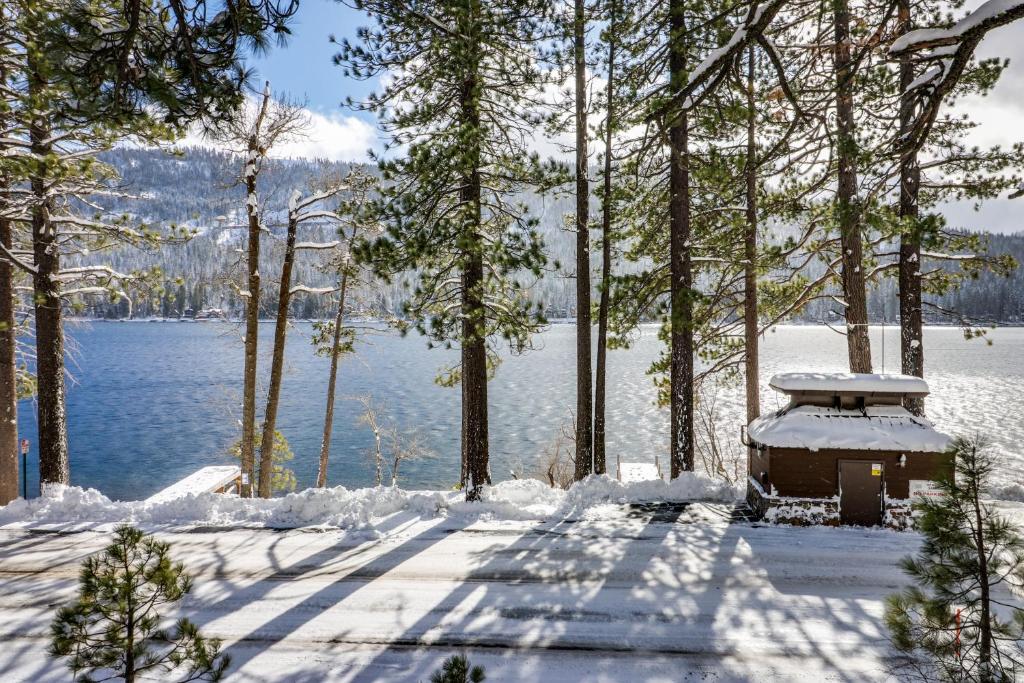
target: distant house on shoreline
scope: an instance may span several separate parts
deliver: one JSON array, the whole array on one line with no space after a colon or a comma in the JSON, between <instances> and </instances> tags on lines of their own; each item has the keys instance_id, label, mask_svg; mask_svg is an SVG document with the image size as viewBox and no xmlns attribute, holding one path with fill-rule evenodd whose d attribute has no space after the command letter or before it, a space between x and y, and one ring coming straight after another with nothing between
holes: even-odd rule
<instances>
[{"instance_id":1,"label":"distant house on shoreline","mask_svg":"<svg viewBox=\"0 0 1024 683\"><path fill-rule=\"evenodd\" d=\"M217 308L207 308L201 310L195 314L194 319L197 321L220 320L226 320L227 316L223 309Z\"/></svg>"},{"instance_id":2,"label":"distant house on shoreline","mask_svg":"<svg viewBox=\"0 0 1024 683\"><path fill-rule=\"evenodd\" d=\"M924 379L902 375L787 373L774 376L769 385L790 398L788 406L754 420L746 429L744 442L748 449L748 502L757 517L773 522L834 525L847 524L901 528L909 527L911 502L915 496L934 494L934 481L952 471L952 457L946 452L951 438L935 430L927 419L913 415L902 406L904 397L923 397L929 393Z\"/></svg>"}]
</instances>

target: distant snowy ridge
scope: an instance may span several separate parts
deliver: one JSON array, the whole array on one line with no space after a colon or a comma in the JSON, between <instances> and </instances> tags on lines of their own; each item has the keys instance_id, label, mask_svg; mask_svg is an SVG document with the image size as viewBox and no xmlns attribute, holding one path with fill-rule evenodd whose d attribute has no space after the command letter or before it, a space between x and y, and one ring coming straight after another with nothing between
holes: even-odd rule
<instances>
[{"instance_id":1,"label":"distant snowy ridge","mask_svg":"<svg viewBox=\"0 0 1024 683\"><path fill-rule=\"evenodd\" d=\"M408 491L398 488L381 487L349 490L344 487L306 490L271 499L245 499L230 495L204 493L166 501L112 501L96 490L77 487L53 487L38 498L17 500L0 509L0 528L52 528L75 530L128 523L148 528L188 526L289 528L326 527L375 534L378 522L401 511L422 518L454 516L502 520L524 520L579 516L609 503L682 502L733 502L742 497L742 490L727 483L694 473L686 473L671 482L657 480L624 484L608 476L590 476L566 490L554 489L537 480L508 480L484 489L482 502L465 503L461 491Z\"/></svg>"}]
</instances>

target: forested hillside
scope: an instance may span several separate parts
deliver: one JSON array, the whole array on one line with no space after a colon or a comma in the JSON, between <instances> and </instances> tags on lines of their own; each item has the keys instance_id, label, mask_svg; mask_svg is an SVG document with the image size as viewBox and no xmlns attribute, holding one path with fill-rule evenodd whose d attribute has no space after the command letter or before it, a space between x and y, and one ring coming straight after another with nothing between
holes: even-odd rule
<instances>
[{"instance_id":1,"label":"forested hillside","mask_svg":"<svg viewBox=\"0 0 1024 683\"><path fill-rule=\"evenodd\" d=\"M121 186L131 197L104 198L103 205L110 213L127 213L156 227L178 224L198 232L185 244L163 246L158 253L127 249L103 256L121 271L162 267L165 281L164 290L134 297L133 301L104 302L92 296L85 305L84 314L99 317L133 317L179 316L189 309L220 308L230 317L239 317L242 304L238 296L240 248L244 247L244 188L235 181L242 166L237 157L211 149L192 147L175 152L124 147L105 153L103 158L121 173ZM543 302L550 318L568 317L574 314L573 235L565 230L564 216L573 212L572 196L527 197L522 199L539 221L549 259L562 267L552 268L530 288L534 300ZM1024 321L1024 272L1019 268L1008 278L986 271L945 295L932 298L935 304L981 322L1018 323ZM272 159L265 168L269 229L275 237L263 255L266 273L275 273L281 256L282 214L291 191L307 189L313 179L326 175L343 175L354 167L348 163L299 159ZM882 279L870 289L868 305L872 321L896 322L896 279ZM399 313L407 289L400 282L361 293L364 304ZM1011 254L1018 262L1024 262L1024 234L986 236L990 254ZM315 287L329 286L331 277L318 268L319 260L314 253L299 260L296 267L297 281ZM292 313L299 318L328 318L332 307L327 297L303 296L293 302ZM835 304L830 298L813 301L794 318L800 322L833 321ZM266 316L273 312L275 290L264 287L261 308ZM329 240L331 229L317 228L303 239ZM925 313L931 322L949 322L951 318L934 310ZM619 270L636 270L636 263L618 263Z\"/></svg>"},{"instance_id":2,"label":"forested hillside","mask_svg":"<svg viewBox=\"0 0 1024 683\"><path fill-rule=\"evenodd\" d=\"M237 294L240 281L239 256L245 245L244 214L245 189L237 180L242 167L240 159L224 152L194 147L171 152L160 150L123 147L105 153L102 158L121 173L120 187L130 196L103 198L102 205L110 214L126 214L157 229L174 224L197 232L187 243L162 246L158 252L125 249L103 254L103 260L122 272L160 267L164 274L164 289L133 297L133 301L105 302L94 297L83 301L83 314L99 317L132 317L178 316L187 309L222 308L230 317L238 317L242 304ZM348 163L301 159L269 159L261 177L267 189L265 194L267 227L273 236L262 256L262 271L271 275L279 270L284 229L283 218L289 195L295 190L308 192L313 181L324 176L342 176L355 166ZM562 230L562 216L572 211L572 196L525 197L523 201L540 220L552 269L539 281L524 277L535 300L544 302L550 316L561 317L572 313L573 283L569 274L553 266L571 259L573 235ZM296 265L295 281L314 287L330 286L332 277L318 269L321 259L314 253L301 256ZM362 300L399 314L405 285L398 282L363 292ZM323 318L331 315L332 305L327 297L303 296L295 299L292 311L299 318ZM270 315L276 304L276 290L270 286L262 289L261 306L263 314ZM307 230L302 240L323 241L331 239L333 230L325 226Z\"/></svg>"}]
</instances>

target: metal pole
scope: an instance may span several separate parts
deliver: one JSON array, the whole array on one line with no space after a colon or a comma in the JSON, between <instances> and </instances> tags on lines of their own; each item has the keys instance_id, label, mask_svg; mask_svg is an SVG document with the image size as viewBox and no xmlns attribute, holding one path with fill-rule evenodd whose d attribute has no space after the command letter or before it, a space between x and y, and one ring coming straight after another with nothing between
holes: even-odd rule
<instances>
[{"instance_id":1,"label":"metal pole","mask_svg":"<svg viewBox=\"0 0 1024 683\"><path fill-rule=\"evenodd\" d=\"M28 439L22 439L21 444L22 466L23 490L23 497L26 501L28 499L27 490L27 456L29 445Z\"/></svg>"}]
</instances>

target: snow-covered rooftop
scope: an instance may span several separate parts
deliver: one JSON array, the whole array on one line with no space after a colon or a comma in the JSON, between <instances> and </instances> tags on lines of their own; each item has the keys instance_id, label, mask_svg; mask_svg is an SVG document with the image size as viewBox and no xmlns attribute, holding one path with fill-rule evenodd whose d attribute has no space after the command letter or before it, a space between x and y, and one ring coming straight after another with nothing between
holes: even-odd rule
<instances>
[{"instance_id":1,"label":"snow-covered rooftop","mask_svg":"<svg viewBox=\"0 0 1024 683\"><path fill-rule=\"evenodd\" d=\"M929 393L928 384L920 377L896 374L840 373L823 373L794 372L777 374L770 379L770 386L781 393L812 393L857 395L894 394L925 395Z\"/></svg>"},{"instance_id":2,"label":"snow-covered rooftop","mask_svg":"<svg viewBox=\"0 0 1024 683\"><path fill-rule=\"evenodd\" d=\"M900 406L869 406L862 410L803 405L786 409L755 419L748 428L748 435L752 441L765 446L783 448L804 448L814 451L824 449L841 449L922 452L943 452L951 441L949 436L935 430L927 419L916 417Z\"/></svg>"}]
</instances>

